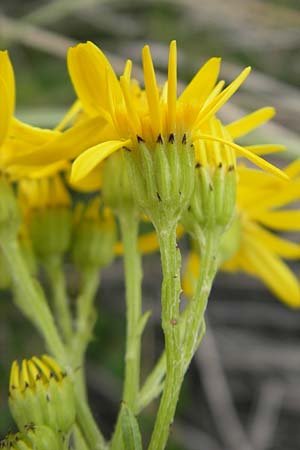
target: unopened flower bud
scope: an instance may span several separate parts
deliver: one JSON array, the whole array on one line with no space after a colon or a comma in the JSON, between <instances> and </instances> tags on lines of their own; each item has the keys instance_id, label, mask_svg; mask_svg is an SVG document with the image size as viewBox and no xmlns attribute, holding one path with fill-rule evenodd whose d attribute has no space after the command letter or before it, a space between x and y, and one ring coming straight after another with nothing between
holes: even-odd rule
<instances>
[{"instance_id":1,"label":"unopened flower bud","mask_svg":"<svg viewBox=\"0 0 300 450\"><path fill-rule=\"evenodd\" d=\"M60 436L56 433L50 428L46 426L36 426L32 424L29 424L24 427L24 431L15 434L11 434L7 436L4 440L0 442L0 449L7 450L63 450L63 441Z\"/></svg>"},{"instance_id":2,"label":"unopened flower bud","mask_svg":"<svg viewBox=\"0 0 300 450\"><path fill-rule=\"evenodd\" d=\"M34 248L37 255L42 259L46 259L54 255L62 255L69 248L71 233L71 223L70 196L59 175L49 178L22 180L19 186L19 198L24 217L27 224Z\"/></svg>"},{"instance_id":3,"label":"unopened flower bud","mask_svg":"<svg viewBox=\"0 0 300 450\"><path fill-rule=\"evenodd\" d=\"M183 217L182 222L187 231L195 237L197 230L204 233L208 230L213 230L221 235L230 225L233 219L235 212L237 179L235 163L235 156L232 149L218 143L206 143L203 141L198 141L195 148L196 154L195 175L195 188L188 207ZM221 126L214 118L214 127Z\"/></svg>"},{"instance_id":4,"label":"unopened flower bud","mask_svg":"<svg viewBox=\"0 0 300 450\"><path fill-rule=\"evenodd\" d=\"M47 355L40 358L34 357L29 360L23 360L21 369L16 361L13 363L11 371L9 397L9 404L12 415L20 430L23 431L28 423L32 423L35 425L46 425L56 432L63 434L68 433L75 421L75 401L74 397L73 384L69 376L63 372L55 361Z\"/></svg>"},{"instance_id":5,"label":"unopened flower bud","mask_svg":"<svg viewBox=\"0 0 300 450\"><path fill-rule=\"evenodd\" d=\"M116 225L111 211L107 208L101 208L100 198L98 197L90 202L86 207L82 204L79 204L75 212L73 244L72 247L72 257L75 264L78 268L95 267L104 267L108 265L112 262L114 255L114 245L116 241Z\"/></svg>"}]
</instances>

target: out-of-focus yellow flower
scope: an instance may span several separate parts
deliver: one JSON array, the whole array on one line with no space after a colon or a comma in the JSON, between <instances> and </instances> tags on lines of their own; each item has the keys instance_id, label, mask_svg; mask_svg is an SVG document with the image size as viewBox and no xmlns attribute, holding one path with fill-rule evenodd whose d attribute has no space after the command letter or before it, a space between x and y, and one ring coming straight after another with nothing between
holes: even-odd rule
<instances>
[{"instance_id":1,"label":"out-of-focus yellow flower","mask_svg":"<svg viewBox=\"0 0 300 450\"><path fill-rule=\"evenodd\" d=\"M237 196L237 213L233 226L238 225L233 235L230 228L223 238L224 251L222 256L222 244L220 260L221 270L232 272L243 271L262 280L266 285L278 298L291 307L300 307L300 291L298 279L283 259L291 260L300 258L300 245L278 235L273 231L291 232L300 230L300 211L297 207L282 208L299 199L300 191L300 162L296 161L285 169L285 173L293 179L290 183L286 183L272 177L265 173L244 167L240 167L238 171L239 177ZM197 253L192 251L187 262L183 286L187 295L192 296L194 289L194 283L198 276L200 268L200 259ZM228 252L229 240L233 240L232 253Z\"/></svg>"},{"instance_id":2,"label":"out-of-focus yellow flower","mask_svg":"<svg viewBox=\"0 0 300 450\"><path fill-rule=\"evenodd\" d=\"M34 149L39 147L60 134L58 131L45 130L27 125L19 121L14 117L15 103L15 79L12 65L7 51L0 51L0 167L2 172L5 171L16 176L19 168L16 164L8 170L8 162L11 156L33 151ZM24 173L25 169L19 169Z\"/></svg>"},{"instance_id":3,"label":"out-of-focus yellow flower","mask_svg":"<svg viewBox=\"0 0 300 450\"><path fill-rule=\"evenodd\" d=\"M274 113L273 108L263 108L226 127L225 134L216 136L208 126L209 122L240 86L251 71L247 68L230 84L224 90L222 81L217 83L220 65L220 58L212 58L202 67L181 95L177 98L177 61L176 42L172 41L170 47L168 71L168 80L161 89L157 83L149 46L143 48L143 62L145 91L141 90L136 82L131 79L131 61L127 62L122 76L118 80L109 62L100 49L90 42L71 48L68 54L68 64L71 77L76 91L87 117L65 132L58 139L43 146L39 150L20 155L12 156L12 161L28 164L47 164L62 159L76 159L73 165L72 180L74 184L88 183L87 179L92 179L91 185L95 186L95 180L101 176L101 162L116 151L123 149L132 150L138 148L141 142L145 142L148 148L154 148L157 141L194 144L199 141L207 141L218 142L231 148L238 154L246 157L263 169L282 176L282 172L257 155L264 152L263 146L241 147L234 143L233 139L247 133L271 118ZM281 149L277 146L273 146L274 151Z\"/></svg>"},{"instance_id":4,"label":"out-of-focus yellow flower","mask_svg":"<svg viewBox=\"0 0 300 450\"><path fill-rule=\"evenodd\" d=\"M23 211L40 210L51 208L69 207L71 203L71 198L69 193L59 174L49 177L29 178L25 178L19 181L18 188L19 200Z\"/></svg>"}]
</instances>

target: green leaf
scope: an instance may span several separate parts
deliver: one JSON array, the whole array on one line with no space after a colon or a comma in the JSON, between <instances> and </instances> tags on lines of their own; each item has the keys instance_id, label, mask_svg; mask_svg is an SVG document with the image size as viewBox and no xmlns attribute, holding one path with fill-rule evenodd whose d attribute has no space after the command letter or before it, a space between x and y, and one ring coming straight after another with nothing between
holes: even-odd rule
<instances>
[{"instance_id":1,"label":"green leaf","mask_svg":"<svg viewBox=\"0 0 300 450\"><path fill-rule=\"evenodd\" d=\"M125 450L142 450L142 441L138 423L137 420L129 407L123 402L122 409L122 414L121 419L122 429L123 441Z\"/></svg>"}]
</instances>

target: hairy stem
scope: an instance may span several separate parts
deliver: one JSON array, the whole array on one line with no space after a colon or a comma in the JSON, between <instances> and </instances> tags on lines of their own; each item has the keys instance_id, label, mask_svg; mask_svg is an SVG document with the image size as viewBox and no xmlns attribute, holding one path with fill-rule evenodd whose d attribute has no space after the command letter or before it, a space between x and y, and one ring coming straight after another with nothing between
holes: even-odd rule
<instances>
[{"instance_id":1,"label":"hairy stem","mask_svg":"<svg viewBox=\"0 0 300 450\"><path fill-rule=\"evenodd\" d=\"M141 283L142 279L141 258L137 247L138 229L139 222L136 216L130 211L122 211L119 215L120 225L124 250L124 265L125 271L127 324L126 339L125 370L125 377L123 391L123 399L133 412L136 412L140 381L141 336L140 328L142 311L141 296ZM111 445L111 449L116 450L121 450L123 446L122 441L121 418L120 412L119 414Z\"/></svg>"},{"instance_id":2,"label":"hairy stem","mask_svg":"<svg viewBox=\"0 0 300 450\"><path fill-rule=\"evenodd\" d=\"M182 353L180 335L180 313L179 308L180 284L180 251L176 243L176 226L168 230L158 231L163 275L162 292L162 325L165 338L166 360L166 375L163 393L150 442L148 450L163 450L166 445L173 420L183 379L183 374Z\"/></svg>"}]
</instances>

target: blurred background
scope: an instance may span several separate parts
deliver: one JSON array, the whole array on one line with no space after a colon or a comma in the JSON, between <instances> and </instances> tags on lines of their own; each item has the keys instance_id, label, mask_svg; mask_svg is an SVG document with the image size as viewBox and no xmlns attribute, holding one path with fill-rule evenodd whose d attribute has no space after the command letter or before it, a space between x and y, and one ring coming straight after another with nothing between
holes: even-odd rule
<instances>
[{"instance_id":1,"label":"blurred background","mask_svg":"<svg viewBox=\"0 0 300 450\"><path fill-rule=\"evenodd\" d=\"M300 63L300 0L174 0L170 1L34 0L0 0L0 48L9 50L15 68L17 81L17 117L32 124L50 127L58 123L75 97L68 76L65 60L66 49L78 41L93 40L109 55L117 72L121 72L125 59L131 57L136 64L134 75L140 80L141 47L146 43L150 43L160 75L165 75L169 40L177 39L179 51L179 79L186 83L205 60L212 56L221 56L223 60L221 78L231 81L245 65L252 65L253 72L243 87L222 110L221 116L226 123L264 105L276 106L278 112L275 121L264 126L247 138L247 142L273 142L288 145L288 152L275 159L276 163L283 164L300 155L299 123L300 101L299 83ZM217 278L208 308L208 332L186 378L168 450L298 450L300 446L300 312L289 310L275 299L259 281L246 276L221 274ZM107 437L111 433L121 395L125 325L124 310L122 262L118 260L103 275L98 301L99 318L89 351L87 368L90 398L96 418L102 423ZM0 436L14 428L7 409L7 388L11 360L43 352L43 346L35 331L14 307L8 294L2 294L0 304ZM143 374L147 373L162 348L162 336L159 325L160 267L158 255L144 257L144 309L152 308L153 314L145 335ZM153 404L141 417L141 425L146 434L151 431L157 404ZM75 292L77 281L70 270L69 277L70 290ZM294 270L299 274L299 267L295 265Z\"/></svg>"}]
</instances>

